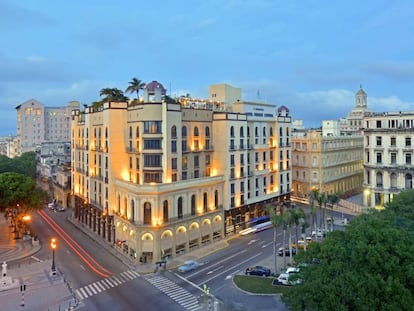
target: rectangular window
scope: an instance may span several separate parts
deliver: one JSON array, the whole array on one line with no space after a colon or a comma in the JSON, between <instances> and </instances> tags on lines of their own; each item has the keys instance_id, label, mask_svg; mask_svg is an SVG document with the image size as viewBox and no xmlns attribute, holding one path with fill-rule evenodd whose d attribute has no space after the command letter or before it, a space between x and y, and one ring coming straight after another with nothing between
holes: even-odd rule
<instances>
[{"instance_id":1,"label":"rectangular window","mask_svg":"<svg viewBox=\"0 0 414 311\"><path fill-rule=\"evenodd\" d=\"M376 153L376 156L377 160L376 158L377 161L376 162L377 164L381 164L382 162L382 154L383 153L380 152Z\"/></svg>"},{"instance_id":2,"label":"rectangular window","mask_svg":"<svg viewBox=\"0 0 414 311\"><path fill-rule=\"evenodd\" d=\"M391 164L396 164L396 154L397 153L393 152L391 154Z\"/></svg>"},{"instance_id":3,"label":"rectangular window","mask_svg":"<svg viewBox=\"0 0 414 311\"><path fill-rule=\"evenodd\" d=\"M176 170L177 168L177 158L172 158L171 161L171 166L173 170Z\"/></svg>"},{"instance_id":4,"label":"rectangular window","mask_svg":"<svg viewBox=\"0 0 414 311\"><path fill-rule=\"evenodd\" d=\"M199 178L199 170L195 170L194 173L194 178Z\"/></svg>"},{"instance_id":5,"label":"rectangular window","mask_svg":"<svg viewBox=\"0 0 414 311\"><path fill-rule=\"evenodd\" d=\"M144 149L161 149L161 140L159 139L144 139Z\"/></svg>"},{"instance_id":6,"label":"rectangular window","mask_svg":"<svg viewBox=\"0 0 414 311\"><path fill-rule=\"evenodd\" d=\"M161 183L162 181L162 173L158 172L153 172L149 173L145 173L144 176L144 182L147 183L153 183L153 182L157 183Z\"/></svg>"},{"instance_id":7,"label":"rectangular window","mask_svg":"<svg viewBox=\"0 0 414 311\"><path fill-rule=\"evenodd\" d=\"M161 167L161 155L157 155L153 154L155 155L144 155L144 167Z\"/></svg>"},{"instance_id":8,"label":"rectangular window","mask_svg":"<svg viewBox=\"0 0 414 311\"><path fill-rule=\"evenodd\" d=\"M411 153L406 153L405 157L406 159L406 164L411 165L411 157L412 157Z\"/></svg>"},{"instance_id":9,"label":"rectangular window","mask_svg":"<svg viewBox=\"0 0 414 311\"><path fill-rule=\"evenodd\" d=\"M172 142L171 140L171 151L172 153L176 153L177 151L177 141L173 140Z\"/></svg>"},{"instance_id":10,"label":"rectangular window","mask_svg":"<svg viewBox=\"0 0 414 311\"><path fill-rule=\"evenodd\" d=\"M411 147L411 138L410 137L406 137L405 140L405 146L407 147Z\"/></svg>"},{"instance_id":11,"label":"rectangular window","mask_svg":"<svg viewBox=\"0 0 414 311\"><path fill-rule=\"evenodd\" d=\"M377 128L381 128L381 120L377 120L376 122L376 126Z\"/></svg>"},{"instance_id":12,"label":"rectangular window","mask_svg":"<svg viewBox=\"0 0 414 311\"><path fill-rule=\"evenodd\" d=\"M183 170L187 170L187 165L188 161L187 156L183 156L182 159L182 168Z\"/></svg>"},{"instance_id":13,"label":"rectangular window","mask_svg":"<svg viewBox=\"0 0 414 311\"><path fill-rule=\"evenodd\" d=\"M195 156L194 157L194 167L197 168L199 167L199 156L197 155Z\"/></svg>"},{"instance_id":14,"label":"rectangular window","mask_svg":"<svg viewBox=\"0 0 414 311\"><path fill-rule=\"evenodd\" d=\"M235 165L235 157L232 153L232 155L230 155L230 165L233 166Z\"/></svg>"},{"instance_id":15,"label":"rectangular window","mask_svg":"<svg viewBox=\"0 0 414 311\"><path fill-rule=\"evenodd\" d=\"M161 129L162 122L160 121L145 121L144 124L144 133L149 134L158 134L162 133L162 127Z\"/></svg>"},{"instance_id":16,"label":"rectangular window","mask_svg":"<svg viewBox=\"0 0 414 311\"><path fill-rule=\"evenodd\" d=\"M187 180L187 172L182 172L182 180Z\"/></svg>"},{"instance_id":17,"label":"rectangular window","mask_svg":"<svg viewBox=\"0 0 414 311\"><path fill-rule=\"evenodd\" d=\"M391 137L390 145L392 146L396 146L396 137Z\"/></svg>"},{"instance_id":18,"label":"rectangular window","mask_svg":"<svg viewBox=\"0 0 414 311\"><path fill-rule=\"evenodd\" d=\"M233 196L235 193L235 186L232 182L232 184L230 184L230 192Z\"/></svg>"},{"instance_id":19,"label":"rectangular window","mask_svg":"<svg viewBox=\"0 0 414 311\"><path fill-rule=\"evenodd\" d=\"M206 155L205 158L205 162L206 166L209 166L210 164L210 155Z\"/></svg>"},{"instance_id":20,"label":"rectangular window","mask_svg":"<svg viewBox=\"0 0 414 311\"><path fill-rule=\"evenodd\" d=\"M381 146L382 144L382 137L381 136L377 136L376 139L376 146Z\"/></svg>"}]
</instances>

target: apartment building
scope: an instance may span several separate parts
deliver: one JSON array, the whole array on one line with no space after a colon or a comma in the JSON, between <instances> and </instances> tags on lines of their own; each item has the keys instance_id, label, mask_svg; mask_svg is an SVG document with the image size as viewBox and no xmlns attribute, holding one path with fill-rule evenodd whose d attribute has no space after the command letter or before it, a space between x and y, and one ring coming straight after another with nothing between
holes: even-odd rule
<instances>
[{"instance_id":1,"label":"apartment building","mask_svg":"<svg viewBox=\"0 0 414 311\"><path fill-rule=\"evenodd\" d=\"M290 198L290 134L291 120L288 108L261 103L245 102L241 101L241 90L227 85L216 85L209 88L209 99L204 100L185 97L178 98L175 102L163 100L167 90L159 83L153 80L144 90L143 101L138 103L106 103L100 108L87 107L83 111L75 110L72 115L72 188L75 217L103 238L115 243L119 250L132 258L153 262L168 257L173 257L240 229L251 218L265 212L265 202L288 202Z\"/></svg>"},{"instance_id":2,"label":"apartment building","mask_svg":"<svg viewBox=\"0 0 414 311\"><path fill-rule=\"evenodd\" d=\"M18 155L30 151L35 151L43 141L70 141L71 111L75 109L79 109L79 102L74 101L69 103L66 107L46 107L40 102L34 99L30 99L16 107L17 117L17 137Z\"/></svg>"},{"instance_id":3,"label":"apartment building","mask_svg":"<svg viewBox=\"0 0 414 311\"><path fill-rule=\"evenodd\" d=\"M383 208L386 203L392 201L394 195L403 190L413 188L413 177L414 173L413 158L414 124L414 112L384 112L380 113L366 113L364 119L364 205L368 207Z\"/></svg>"}]
</instances>

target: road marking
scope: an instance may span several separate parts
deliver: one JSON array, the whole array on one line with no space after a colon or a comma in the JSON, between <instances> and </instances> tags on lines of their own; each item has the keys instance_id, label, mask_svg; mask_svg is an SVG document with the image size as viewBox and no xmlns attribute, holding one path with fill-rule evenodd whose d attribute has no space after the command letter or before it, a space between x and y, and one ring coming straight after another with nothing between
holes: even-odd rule
<instances>
[{"instance_id":1,"label":"road marking","mask_svg":"<svg viewBox=\"0 0 414 311\"><path fill-rule=\"evenodd\" d=\"M249 240L248 245L250 245L256 242L258 240L254 239L250 241Z\"/></svg>"},{"instance_id":2,"label":"road marking","mask_svg":"<svg viewBox=\"0 0 414 311\"><path fill-rule=\"evenodd\" d=\"M263 248L267 247L273 244L273 242L272 242L262 245L262 249Z\"/></svg>"},{"instance_id":3,"label":"road marking","mask_svg":"<svg viewBox=\"0 0 414 311\"><path fill-rule=\"evenodd\" d=\"M41 262L43 261L38 258L34 256L31 256L31 258L39 262Z\"/></svg>"},{"instance_id":4,"label":"road marking","mask_svg":"<svg viewBox=\"0 0 414 311\"><path fill-rule=\"evenodd\" d=\"M218 270L219 270L225 266L223 265L220 266L208 272L207 271L207 275L208 275L217 271Z\"/></svg>"},{"instance_id":5,"label":"road marking","mask_svg":"<svg viewBox=\"0 0 414 311\"><path fill-rule=\"evenodd\" d=\"M149 275L144 277L147 281L157 288L162 292L168 296L184 308L190 311L200 310L203 308L199 304L196 297L192 294L167 278L163 276L157 275Z\"/></svg>"},{"instance_id":6,"label":"road marking","mask_svg":"<svg viewBox=\"0 0 414 311\"><path fill-rule=\"evenodd\" d=\"M190 274L187 276L188 278L206 271L210 269L215 266L216 266L233 258L234 257L235 257L248 251L245 249L241 251L223 259L213 264L208 267L207 267L200 269L196 270L194 273Z\"/></svg>"},{"instance_id":7,"label":"road marking","mask_svg":"<svg viewBox=\"0 0 414 311\"><path fill-rule=\"evenodd\" d=\"M82 268L85 272L87 270L81 265L80 264L81 270Z\"/></svg>"},{"instance_id":8,"label":"road marking","mask_svg":"<svg viewBox=\"0 0 414 311\"><path fill-rule=\"evenodd\" d=\"M256 254L256 255L249 258L235 265L230 268L223 271L214 276L209 279L205 280L197 286L201 287L204 284L209 282L210 281L227 272L235 268L236 267L241 265L257 257L262 255L264 253L260 252Z\"/></svg>"}]
</instances>

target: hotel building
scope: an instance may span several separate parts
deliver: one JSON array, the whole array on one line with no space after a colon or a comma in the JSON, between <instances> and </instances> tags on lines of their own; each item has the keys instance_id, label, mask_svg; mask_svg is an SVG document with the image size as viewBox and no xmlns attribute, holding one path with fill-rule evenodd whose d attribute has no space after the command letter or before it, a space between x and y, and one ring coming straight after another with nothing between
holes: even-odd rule
<instances>
[{"instance_id":1,"label":"hotel building","mask_svg":"<svg viewBox=\"0 0 414 311\"><path fill-rule=\"evenodd\" d=\"M259 216L265 212L265 205L270 202L280 203L289 202L291 183L290 145L291 117L287 108L261 103L245 102L241 100L241 89L224 84L209 86L209 100L181 97L176 100L168 99L164 86L156 81L151 81L144 90L143 101L137 103L107 102L101 107L90 107L72 112L72 189L75 218L108 241L116 244L118 249L133 259L145 262L154 262L167 257L173 257L238 230L251 218Z\"/></svg>"}]
</instances>

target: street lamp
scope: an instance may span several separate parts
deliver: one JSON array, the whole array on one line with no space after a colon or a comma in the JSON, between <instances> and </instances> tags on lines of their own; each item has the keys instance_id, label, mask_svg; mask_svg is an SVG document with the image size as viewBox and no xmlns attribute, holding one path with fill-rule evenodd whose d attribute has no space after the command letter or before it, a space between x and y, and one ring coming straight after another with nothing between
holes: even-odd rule
<instances>
[{"instance_id":1,"label":"street lamp","mask_svg":"<svg viewBox=\"0 0 414 311\"><path fill-rule=\"evenodd\" d=\"M57 246L57 240L56 238L52 238L50 241L50 246L52 250L52 259L51 274L52 276L56 275L55 258L54 256L55 250Z\"/></svg>"}]
</instances>

